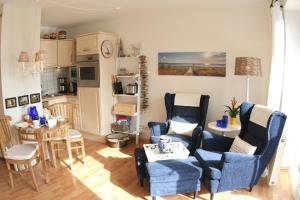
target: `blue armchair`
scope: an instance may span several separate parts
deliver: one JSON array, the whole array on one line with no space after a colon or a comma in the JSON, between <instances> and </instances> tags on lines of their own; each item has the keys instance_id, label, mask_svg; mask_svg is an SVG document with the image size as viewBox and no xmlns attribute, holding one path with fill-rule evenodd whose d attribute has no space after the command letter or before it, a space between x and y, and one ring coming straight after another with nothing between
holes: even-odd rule
<instances>
[{"instance_id":1,"label":"blue armchair","mask_svg":"<svg viewBox=\"0 0 300 200\"><path fill-rule=\"evenodd\" d=\"M204 131L202 137L202 149L197 149L194 155L200 163L204 170L203 181L211 194L211 199L213 199L214 193L243 188L249 188L250 193L253 186L257 184L258 181L272 157L277 148L284 126L287 116L280 112L274 112L263 106L256 105L246 102L241 105L240 119L242 128L239 137L250 144L257 147L254 155L249 155L231 152L228 152L232 144L234 139Z\"/></svg>"},{"instance_id":2,"label":"blue armchair","mask_svg":"<svg viewBox=\"0 0 300 200\"><path fill-rule=\"evenodd\" d=\"M150 134L150 143L158 143L160 135L166 135L168 132L171 120L179 122L190 123L198 123L197 127L194 129L191 137L186 135L175 134L169 133L168 136L170 136L173 142L180 142L187 147L187 148L192 154L200 144L201 134L205 125L206 118L209 100L209 95L201 95L183 94L175 94L165 93L165 105L167 113L167 121L162 123L158 122L149 122L148 125L151 131Z\"/></svg>"}]
</instances>

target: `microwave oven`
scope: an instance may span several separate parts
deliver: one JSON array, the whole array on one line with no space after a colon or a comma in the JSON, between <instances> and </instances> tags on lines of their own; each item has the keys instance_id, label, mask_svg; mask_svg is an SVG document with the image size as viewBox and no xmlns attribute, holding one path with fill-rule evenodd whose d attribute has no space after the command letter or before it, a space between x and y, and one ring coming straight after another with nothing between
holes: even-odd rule
<instances>
[{"instance_id":1,"label":"microwave oven","mask_svg":"<svg viewBox=\"0 0 300 200\"><path fill-rule=\"evenodd\" d=\"M100 69L99 62L99 54L94 54L90 55L87 55L77 56L76 60L77 66L77 74L78 74L77 78L77 82L79 87L100 87L100 72L99 67Z\"/></svg>"}]
</instances>

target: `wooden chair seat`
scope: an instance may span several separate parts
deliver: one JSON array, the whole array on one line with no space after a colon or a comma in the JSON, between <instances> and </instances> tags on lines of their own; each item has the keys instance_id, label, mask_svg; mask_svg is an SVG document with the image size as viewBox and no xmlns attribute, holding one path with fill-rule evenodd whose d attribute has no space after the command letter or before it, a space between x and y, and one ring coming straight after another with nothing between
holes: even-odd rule
<instances>
[{"instance_id":1,"label":"wooden chair seat","mask_svg":"<svg viewBox=\"0 0 300 200\"><path fill-rule=\"evenodd\" d=\"M26 160L30 159L37 153L38 149L38 145L34 144L18 144L11 147L12 148L7 149L5 157L5 159L18 160Z\"/></svg>"},{"instance_id":2,"label":"wooden chair seat","mask_svg":"<svg viewBox=\"0 0 300 200\"><path fill-rule=\"evenodd\" d=\"M81 138L82 137L81 133L77 130L73 129L69 129L69 137L72 141L72 139ZM67 138L65 137L61 137L53 139L55 141L56 139L56 141L60 140L64 140Z\"/></svg>"}]
</instances>

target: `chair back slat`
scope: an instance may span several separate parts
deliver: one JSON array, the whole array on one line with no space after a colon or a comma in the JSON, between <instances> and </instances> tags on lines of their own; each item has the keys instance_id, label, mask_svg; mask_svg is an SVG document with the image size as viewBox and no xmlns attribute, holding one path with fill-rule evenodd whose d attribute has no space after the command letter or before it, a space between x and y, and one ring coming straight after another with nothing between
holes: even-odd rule
<instances>
[{"instance_id":1,"label":"chair back slat","mask_svg":"<svg viewBox=\"0 0 300 200\"><path fill-rule=\"evenodd\" d=\"M10 124L11 118L10 116L2 115L0 117L0 144L2 152L5 156L6 152L6 149L8 145L11 145L12 136L11 135L11 126Z\"/></svg>"},{"instance_id":2,"label":"chair back slat","mask_svg":"<svg viewBox=\"0 0 300 200\"><path fill-rule=\"evenodd\" d=\"M74 120L74 112L75 114L76 105L72 103L58 103L50 106L48 108L53 116L61 116L68 119L70 121L71 125L71 127L73 127L75 123Z\"/></svg>"}]
</instances>

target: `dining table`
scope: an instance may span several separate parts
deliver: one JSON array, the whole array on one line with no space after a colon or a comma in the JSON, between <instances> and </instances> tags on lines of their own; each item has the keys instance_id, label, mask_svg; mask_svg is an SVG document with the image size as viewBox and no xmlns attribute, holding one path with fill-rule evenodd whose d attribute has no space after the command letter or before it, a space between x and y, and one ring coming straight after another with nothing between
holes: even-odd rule
<instances>
[{"instance_id":1,"label":"dining table","mask_svg":"<svg viewBox=\"0 0 300 200\"><path fill-rule=\"evenodd\" d=\"M72 157L70 140L69 135L69 128L71 124L68 119L63 119L65 120L59 120L55 126L50 128L46 125L42 126L38 128L34 128L32 124L27 122L23 122L16 124L15 125L16 130L17 129L19 137L22 143L31 142L37 142L39 146L39 153L40 159L42 166L42 170L44 175L45 181L47 184L49 181L49 175L46 162L46 156L45 156L47 149L46 150L47 145L46 145L49 141L63 138L66 142L68 152L69 166L71 170L72 168Z\"/></svg>"}]
</instances>

